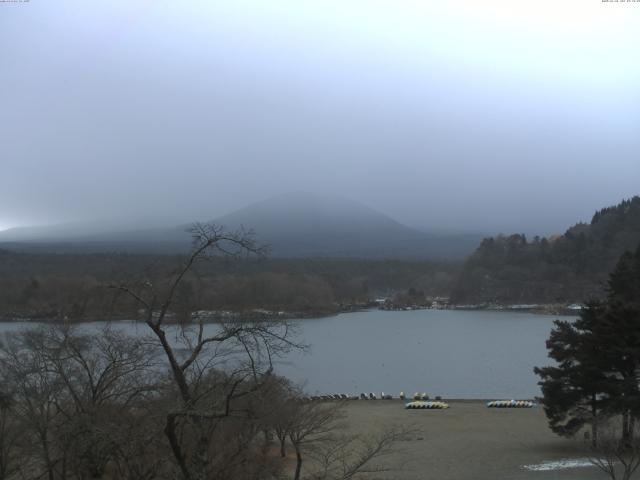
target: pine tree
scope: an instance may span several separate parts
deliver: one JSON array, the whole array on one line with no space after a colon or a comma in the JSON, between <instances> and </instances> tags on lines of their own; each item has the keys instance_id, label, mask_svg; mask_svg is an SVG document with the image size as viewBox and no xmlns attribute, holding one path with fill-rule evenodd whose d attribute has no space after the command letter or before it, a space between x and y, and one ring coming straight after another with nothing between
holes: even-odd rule
<instances>
[{"instance_id":1,"label":"pine tree","mask_svg":"<svg viewBox=\"0 0 640 480\"><path fill-rule=\"evenodd\" d=\"M605 369L608 376L608 385L610 398L608 407L611 413L621 415L623 423L623 440L632 437L636 417L640 417L640 251L640 246L634 254L627 252L622 256L610 277L608 295L604 314L600 320L597 331L598 340L603 349L602 355L606 363Z\"/></svg>"},{"instance_id":2,"label":"pine tree","mask_svg":"<svg viewBox=\"0 0 640 480\"><path fill-rule=\"evenodd\" d=\"M602 314L603 307L601 303L592 301L582 310L580 319L574 322L556 320L547 345L549 356L557 362L557 367L534 368L535 373L541 377L540 384L544 399L544 407L551 430L562 436L572 437L588 423L593 431L591 436L593 445L597 443L597 425L600 417L606 406L606 378L603 373L598 343L594 338L593 331Z\"/></svg>"},{"instance_id":3,"label":"pine tree","mask_svg":"<svg viewBox=\"0 0 640 480\"><path fill-rule=\"evenodd\" d=\"M622 440L629 440L633 435L635 419L640 416L640 246L635 253L624 253L610 277L607 299L603 302L590 301L575 322L557 321L547 344L549 356L557 362L557 366L533 369L541 378L540 384L543 392L545 412L552 430L560 435L572 436L586 424L591 424L593 432L592 441L595 445L597 441L597 422L603 417L622 417Z\"/></svg>"}]
</instances>

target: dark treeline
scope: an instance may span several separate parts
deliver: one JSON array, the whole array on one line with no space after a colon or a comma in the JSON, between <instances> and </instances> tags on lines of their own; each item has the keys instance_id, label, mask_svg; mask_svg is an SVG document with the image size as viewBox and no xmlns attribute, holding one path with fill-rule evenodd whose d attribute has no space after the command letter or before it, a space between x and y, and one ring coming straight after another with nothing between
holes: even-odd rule
<instances>
[{"instance_id":1,"label":"dark treeline","mask_svg":"<svg viewBox=\"0 0 640 480\"><path fill-rule=\"evenodd\" d=\"M364 304L379 296L388 296L411 289L423 292L425 296L447 296L461 265L455 263L415 261L340 259L300 259L212 258L207 262L202 262L189 274L178 293L182 310L227 310L239 312L255 309L292 312L308 315L321 315ZM0 316L7 318L69 319L74 320L131 317L137 310L130 300L106 287L123 282L132 282L144 278L164 278L182 258L174 255L110 254L67 254L23 253L1 250L0 255Z\"/></svg>"},{"instance_id":2,"label":"dark treeline","mask_svg":"<svg viewBox=\"0 0 640 480\"><path fill-rule=\"evenodd\" d=\"M547 238L536 237L529 240L523 235L500 236L485 239L464 266L462 273L452 292L452 300L459 303L551 303L580 302L589 297L601 295L605 289L607 276L612 270L621 254L627 250L634 250L640 243L640 197L634 197L615 206L603 209L595 213L590 224L580 223L570 228L564 235Z\"/></svg>"}]
</instances>

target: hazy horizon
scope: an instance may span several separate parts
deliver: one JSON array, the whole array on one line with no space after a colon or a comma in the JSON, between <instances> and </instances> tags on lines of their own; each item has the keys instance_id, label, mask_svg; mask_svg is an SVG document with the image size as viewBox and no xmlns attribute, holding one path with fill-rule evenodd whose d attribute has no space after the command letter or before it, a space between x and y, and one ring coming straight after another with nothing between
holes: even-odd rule
<instances>
[{"instance_id":1,"label":"hazy horizon","mask_svg":"<svg viewBox=\"0 0 640 480\"><path fill-rule=\"evenodd\" d=\"M147 217L111 217L63 222L23 225L1 229L0 233L14 230L18 231L24 229L41 228L50 233L58 231L63 234L62 238L71 239L70 235L109 232L124 232L159 228L164 229L197 222L207 222L211 221L225 225L217 221L248 208L254 208L259 205L280 197L284 198L297 195L322 198L321 193L297 191L284 193L260 200L223 213L216 217L193 217L177 218ZM550 236L556 234L561 234L576 223L589 223L595 210L586 217L577 219L557 230L542 231L529 228L518 230L497 230L444 227L406 223L377 210L372 209L377 213L387 216L403 225L422 232L437 235L484 235L488 236L517 233L532 237L536 235L543 236ZM367 208L371 207L355 199L342 196L325 196L324 200L352 202ZM613 205L604 205L597 209L608 207Z\"/></svg>"},{"instance_id":2,"label":"hazy horizon","mask_svg":"<svg viewBox=\"0 0 640 480\"><path fill-rule=\"evenodd\" d=\"M3 80L0 115L0 228L91 221L162 224L218 217L256 201L295 190L350 197L411 227L435 231L544 234L560 233L578 221L589 221L594 211L640 193L640 64L636 61L640 27L640 4L543 0L522 5L502 0L457 3L377 0L354 0L311 2L251 0L183 3L174 1L46 2L35 0L24 3L0 3L0 39L6 47L0 57Z\"/></svg>"}]
</instances>

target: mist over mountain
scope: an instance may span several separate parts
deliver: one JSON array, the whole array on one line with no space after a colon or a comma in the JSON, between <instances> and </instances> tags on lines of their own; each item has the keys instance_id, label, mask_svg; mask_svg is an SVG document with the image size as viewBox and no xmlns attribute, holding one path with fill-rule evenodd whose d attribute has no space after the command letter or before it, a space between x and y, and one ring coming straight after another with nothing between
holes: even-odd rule
<instances>
[{"instance_id":1,"label":"mist over mountain","mask_svg":"<svg viewBox=\"0 0 640 480\"><path fill-rule=\"evenodd\" d=\"M296 192L275 197L253 204L220 218L215 222L230 228L251 227L256 231L258 240L267 243L273 256L312 257L318 256L385 258L460 258L471 253L480 236L460 235L453 238L444 235L436 236L406 226L385 215L362 204L345 198L325 196Z\"/></svg>"},{"instance_id":2,"label":"mist over mountain","mask_svg":"<svg viewBox=\"0 0 640 480\"><path fill-rule=\"evenodd\" d=\"M431 234L403 225L392 218L362 204L346 198L296 192L277 196L249 205L212 221L231 230L243 228L254 230L258 244L268 244L270 255L278 257L341 257L419 259L460 259L470 254L483 236L471 234ZM0 241L5 247L24 250L87 251L114 250L157 253L172 253L185 251L190 244L189 223L173 227L120 230L94 224L71 224L48 227L32 227L12 229L0 233Z\"/></svg>"}]
</instances>

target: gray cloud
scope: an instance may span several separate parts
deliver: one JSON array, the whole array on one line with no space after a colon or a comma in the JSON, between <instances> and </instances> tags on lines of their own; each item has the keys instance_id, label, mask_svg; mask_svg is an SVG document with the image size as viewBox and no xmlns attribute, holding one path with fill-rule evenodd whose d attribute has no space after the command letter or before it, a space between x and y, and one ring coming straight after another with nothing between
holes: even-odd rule
<instances>
[{"instance_id":1,"label":"gray cloud","mask_svg":"<svg viewBox=\"0 0 640 480\"><path fill-rule=\"evenodd\" d=\"M588 37L554 49L541 38L511 33L496 45L490 31L469 31L453 11L448 31L425 18L424 30L406 16L384 20L384 12L357 10L363 2L327 2L323 17L285 1L270 6L260 2L32 2L0 5L0 25L2 88L0 95L0 227L104 218L164 222L216 217L248 203L285 191L306 190L352 197L409 224L426 228L490 231L556 232L578 220L589 220L592 211L637 193L640 179L640 73L632 57L591 50ZM599 41L614 50L616 41L604 37Z\"/></svg>"}]
</instances>

